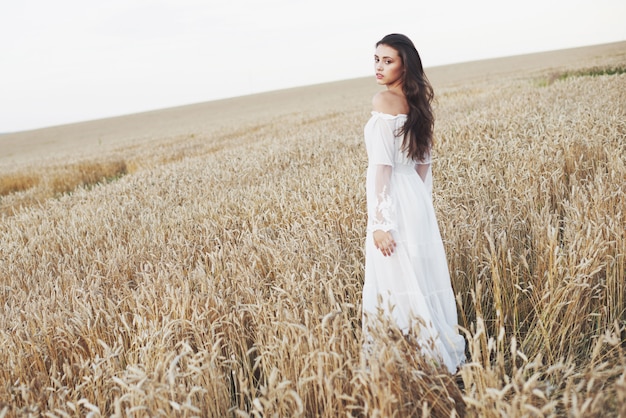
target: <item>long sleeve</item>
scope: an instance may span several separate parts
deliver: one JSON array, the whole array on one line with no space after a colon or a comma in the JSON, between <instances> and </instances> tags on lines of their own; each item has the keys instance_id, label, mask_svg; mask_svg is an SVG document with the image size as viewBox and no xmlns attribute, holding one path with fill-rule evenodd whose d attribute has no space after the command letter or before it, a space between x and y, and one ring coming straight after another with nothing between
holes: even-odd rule
<instances>
[{"instance_id":1,"label":"long sleeve","mask_svg":"<svg viewBox=\"0 0 626 418\"><path fill-rule=\"evenodd\" d=\"M422 162L417 162L415 165L415 169L418 174L420 178L423 182L429 194L432 199L432 188L433 186L432 171L430 155Z\"/></svg>"},{"instance_id":2,"label":"long sleeve","mask_svg":"<svg viewBox=\"0 0 626 418\"><path fill-rule=\"evenodd\" d=\"M390 180L393 169L393 167L389 165L376 165L375 183L376 197L376 210L373 219L370 219L370 227L372 231L380 229L381 230L388 231L396 228L395 215L395 205L391 193Z\"/></svg>"},{"instance_id":3,"label":"long sleeve","mask_svg":"<svg viewBox=\"0 0 626 418\"><path fill-rule=\"evenodd\" d=\"M396 229L395 208L395 204L391 187L391 177L394 169L395 141L395 136L392 129L384 118L381 117L376 119L372 127L373 139L369 152L370 166L374 167L375 210L370 214L368 222L368 228L370 231L379 230L387 231Z\"/></svg>"}]
</instances>

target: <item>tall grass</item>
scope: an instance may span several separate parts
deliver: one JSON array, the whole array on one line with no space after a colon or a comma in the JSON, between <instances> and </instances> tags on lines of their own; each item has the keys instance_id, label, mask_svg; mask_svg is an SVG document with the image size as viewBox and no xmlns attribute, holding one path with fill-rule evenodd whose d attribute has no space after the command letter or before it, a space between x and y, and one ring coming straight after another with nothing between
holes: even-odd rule
<instances>
[{"instance_id":1,"label":"tall grass","mask_svg":"<svg viewBox=\"0 0 626 418\"><path fill-rule=\"evenodd\" d=\"M203 133L179 141L180 157L170 158L177 142L151 150L149 161L110 182L100 182L40 201L37 206L20 205L0 225L0 416L324 416L617 416L626 414L625 271L626 75L620 74L594 77L570 77L540 88L529 78L508 79L439 90L434 197L468 348L468 363L462 368L463 391L444 370L415 354L418 349L389 324L381 323L375 334L379 350L367 365L361 357L361 295L365 217L363 125L369 115L366 101L276 115L270 124L265 118L249 129Z\"/></svg>"}]
</instances>

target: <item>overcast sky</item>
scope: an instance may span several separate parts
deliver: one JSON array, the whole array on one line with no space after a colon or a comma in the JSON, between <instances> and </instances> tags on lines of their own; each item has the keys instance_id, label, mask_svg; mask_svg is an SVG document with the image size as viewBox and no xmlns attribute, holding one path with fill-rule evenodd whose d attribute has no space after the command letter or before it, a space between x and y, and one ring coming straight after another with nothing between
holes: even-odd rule
<instances>
[{"instance_id":1,"label":"overcast sky","mask_svg":"<svg viewBox=\"0 0 626 418\"><path fill-rule=\"evenodd\" d=\"M412 37L426 67L479 59L566 48L626 40L626 0L534 0L518 1L488 0L431 1L409 0L264 0L55 0L6 0L0 7L0 132L18 131L194 103L277 89L372 75L374 43L387 33L398 32Z\"/></svg>"}]
</instances>

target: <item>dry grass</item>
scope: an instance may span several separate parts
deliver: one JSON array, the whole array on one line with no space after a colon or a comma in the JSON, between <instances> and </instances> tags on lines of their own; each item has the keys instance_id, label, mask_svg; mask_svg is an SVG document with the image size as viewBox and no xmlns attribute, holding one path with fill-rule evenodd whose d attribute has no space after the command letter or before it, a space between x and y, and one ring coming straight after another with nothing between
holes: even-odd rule
<instances>
[{"instance_id":1,"label":"dry grass","mask_svg":"<svg viewBox=\"0 0 626 418\"><path fill-rule=\"evenodd\" d=\"M82 160L49 166L42 172L35 171L31 168L27 172L23 169L0 175L0 197L5 198L0 204L0 215L11 215L23 207L32 205L57 195L71 192L79 187L91 187L97 183L113 181L127 173L127 166L124 160L110 158L101 160Z\"/></svg>"},{"instance_id":2,"label":"dry grass","mask_svg":"<svg viewBox=\"0 0 626 418\"><path fill-rule=\"evenodd\" d=\"M29 189L38 184L40 180L39 176L33 173L18 172L3 175L0 179L0 196L3 196Z\"/></svg>"},{"instance_id":3,"label":"dry grass","mask_svg":"<svg viewBox=\"0 0 626 418\"><path fill-rule=\"evenodd\" d=\"M567 77L542 86L535 80L553 71L478 81L465 85L438 88L435 200L471 361L462 370L464 392L440 367L412 354L418 349L387 324L379 324L377 357L366 366L361 357L360 296L363 274L363 241L365 221L363 125L368 117L367 103L348 98L334 106L313 101L306 112L284 111L243 123L116 151L96 158L68 161L64 188L13 207L0 224L0 416L322 416L483 416L626 416L625 210L626 178L626 74ZM50 182L42 180L54 162L38 171L26 165L22 174L41 180L3 197L2 204ZM616 57L605 57L600 66L614 65Z\"/></svg>"}]
</instances>

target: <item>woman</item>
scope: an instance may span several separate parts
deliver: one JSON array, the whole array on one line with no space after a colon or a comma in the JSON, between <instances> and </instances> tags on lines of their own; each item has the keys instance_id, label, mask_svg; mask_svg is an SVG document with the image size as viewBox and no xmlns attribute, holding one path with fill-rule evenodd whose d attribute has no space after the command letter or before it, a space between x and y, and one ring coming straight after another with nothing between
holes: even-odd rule
<instances>
[{"instance_id":1,"label":"woman","mask_svg":"<svg viewBox=\"0 0 626 418\"><path fill-rule=\"evenodd\" d=\"M424 73L419 54L410 39L401 34L389 34L376 44L375 71L378 84L386 86L385 90L374 95L372 115L364 130L368 157L367 190L368 225L367 229L365 277L363 292L363 322L366 341L370 341L367 330L368 324L377 319L378 312L392 319L405 334L420 323L418 339L423 353L432 356L453 374L464 361L465 342L457 329L457 313L445 253L432 202L431 150L434 122L434 117L431 105L433 90Z\"/></svg>"}]
</instances>

